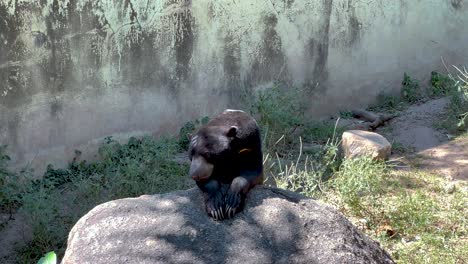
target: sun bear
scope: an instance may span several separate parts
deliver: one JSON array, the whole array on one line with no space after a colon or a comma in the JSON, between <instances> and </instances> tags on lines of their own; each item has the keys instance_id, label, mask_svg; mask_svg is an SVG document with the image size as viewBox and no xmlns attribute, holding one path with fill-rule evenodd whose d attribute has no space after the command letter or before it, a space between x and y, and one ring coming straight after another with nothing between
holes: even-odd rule
<instances>
[{"instance_id":1,"label":"sun bear","mask_svg":"<svg viewBox=\"0 0 468 264\"><path fill-rule=\"evenodd\" d=\"M191 161L189 175L196 183L204 195L207 214L217 220L221 220L232 217L237 213L242 211L248 191L256 185L263 183L263 161L259 128L254 118L242 111L227 109L198 130L196 134L191 138L189 148L189 157Z\"/></svg>"}]
</instances>

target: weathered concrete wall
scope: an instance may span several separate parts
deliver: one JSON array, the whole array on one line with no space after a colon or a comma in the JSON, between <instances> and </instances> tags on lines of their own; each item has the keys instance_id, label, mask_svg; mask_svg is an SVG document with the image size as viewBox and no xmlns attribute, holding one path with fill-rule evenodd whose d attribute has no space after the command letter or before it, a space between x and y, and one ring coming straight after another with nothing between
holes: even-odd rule
<instances>
[{"instance_id":1,"label":"weathered concrete wall","mask_svg":"<svg viewBox=\"0 0 468 264\"><path fill-rule=\"evenodd\" d=\"M340 105L369 103L378 92L398 89L404 70L420 79L441 66L441 56L450 64L468 63L468 0L393 0L360 1L356 0L144 0L0 0L0 144L9 144L15 161L32 162L34 167L50 162L61 164L71 157L74 149L94 145L97 139L110 135L126 135L153 132L175 131L182 122L204 115L210 115L226 107L237 107L239 96L243 90L266 86L276 79L298 85L311 87L311 112L315 115L322 115L338 109Z\"/></svg>"}]
</instances>

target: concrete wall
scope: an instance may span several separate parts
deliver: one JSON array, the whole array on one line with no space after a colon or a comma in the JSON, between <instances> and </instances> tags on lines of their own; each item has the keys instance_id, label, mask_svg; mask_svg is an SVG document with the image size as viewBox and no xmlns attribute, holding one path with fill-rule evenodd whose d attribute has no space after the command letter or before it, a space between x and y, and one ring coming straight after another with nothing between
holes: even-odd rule
<instances>
[{"instance_id":1,"label":"concrete wall","mask_svg":"<svg viewBox=\"0 0 468 264\"><path fill-rule=\"evenodd\" d=\"M468 0L381 0L369 1L345 0L107 0L0 0L0 144L8 144L14 160L21 164L28 162L40 170L48 163L63 164L73 156L74 149L79 148L85 152L101 138L110 135L125 137L135 134L173 132L184 122L203 115L211 115L227 107L239 107L239 95L245 90L268 86L275 80L311 87L310 112L317 117L344 107L368 103L381 91L397 91L404 71L419 78L426 78L432 70L441 68L441 56L450 64L468 64Z\"/></svg>"}]
</instances>

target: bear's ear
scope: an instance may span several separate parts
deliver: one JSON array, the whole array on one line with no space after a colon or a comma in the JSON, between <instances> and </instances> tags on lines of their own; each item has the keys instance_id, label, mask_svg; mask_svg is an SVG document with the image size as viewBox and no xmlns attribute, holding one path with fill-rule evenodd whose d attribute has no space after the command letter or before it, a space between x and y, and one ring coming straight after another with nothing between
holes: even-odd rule
<instances>
[{"instance_id":1,"label":"bear's ear","mask_svg":"<svg viewBox=\"0 0 468 264\"><path fill-rule=\"evenodd\" d=\"M234 126L231 126L227 132L226 135L228 137L235 137L237 134L238 127Z\"/></svg>"}]
</instances>

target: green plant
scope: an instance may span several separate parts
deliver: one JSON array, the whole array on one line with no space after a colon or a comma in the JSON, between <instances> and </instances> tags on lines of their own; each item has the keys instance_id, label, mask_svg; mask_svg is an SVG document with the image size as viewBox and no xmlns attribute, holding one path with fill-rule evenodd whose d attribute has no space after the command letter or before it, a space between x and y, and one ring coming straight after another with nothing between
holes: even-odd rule
<instances>
[{"instance_id":1,"label":"green plant","mask_svg":"<svg viewBox=\"0 0 468 264\"><path fill-rule=\"evenodd\" d=\"M448 126L449 130L454 131L462 132L467 130L468 126L467 122L468 112L468 101L465 100L461 92L452 95L449 107L449 116L447 120L449 122ZM464 87L460 87L460 92L462 88Z\"/></svg>"},{"instance_id":2,"label":"green plant","mask_svg":"<svg viewBox=\"0 0 468 264\"><path fill-rule=\"evenodd\" d=\"M401 95L402 93L402 98L409 103L414 103L420 101L422 97L422 94L418 82L410 77L407 73L404 73L404 76L402 84L402 88Z\"/></svg>"},{"instance_id":3,"label":"green plant","mask_svg":"<svg viewBox=\"0 0 468 264\"><path fill-rule=\"evenodd\" d=\"M276 161L268 165L268 171L275 180L277 186L281 188L287 189L313 197L319 197L327 186L327 182L332 175L337 171L341 163L341 157L339 147L340 143L336 131L336 124L335 129L332 135L323 147L318 150L314 155L307 155L303 156L302 141L300 138L300 146L299 155L295 161L288 162L280 159L278 155L276 155Z\"/></svg>"},{"instance_id":4,"label":"green plant","mask_svg":"<svg viewBox=\"0 0 468 264\"><path fill-rule=\"evenodd\" d=\"M455 96L453 96L452 105L457 109L453 110L458 114L458 122L457 126L460 131L468 131L468 70L465 68L462 70L456 67L459 73L459 78L460 82L459 83L457 92Z\"/></svg>"},{"instance_id":5,"label":"green plant","mask_svg":"<svg viewBox=\"0 0 468 264\"><path fill-rule=\"evenodd\" d=\"M468 112L466 112L459 115L459 120L457 124L457 126L458 130L466 132L466 131L468 127Z\"/></svg>"},{"instance_id":6,"label":"green plant","mask_svg":"<svg viewBox=\"0 0 468 264\"><path fill-rule=\"evenodd\" d=\"M351 111L340 111L340 118L347 119L352 119L353 117L353 115Z\"/></svg>"},{"instance_id":7,"label":"green plant","mask_svg":"<svg viewBox=\"0 0 468 264\"><path fill-rule=\"evenodd\" d=\"M64 194L62 190L58 190L54 189L53 184L49 186L42 186L35 191L24 194L22 201L23 205L20 210L25 216L25 222L32 232L32 240L24 247L17 249L19 255L16 259L17 263L28 263L35 262L40 258L43 253L56 249L59 255L63 255L65 248L67 235L73 225L78 218L71 216L72 212L84 214L86 212L76 212L72 200L67 200L74 197L68 194Z\"/></svg>"},{"instance_id":8,"label":"green plant","mask_svg":"<svg viewBox=\"0 0 468 264\"><path fill-rule=\"evenodd\" d=\"M32 186L32 174L30 170L24 169L18 172L18 173L10 171L7 166L8 161L10 161L10 157L6 153L6 146L0 146L0 212L7 212L12 214L14 210L20 207L22 203L22 198L23 194L29 191Z\"/></svg>"},{"instance_id":9,"label":"green plant","mask_svg":"<svg viewBox=\"0 0 468 264\"><path fill-rule=\"evenodd\" d=\"M324 144L332 138L340 138L345 129L341 127L336 126L337 123L331 122L333 121L326 121L308 122L304 127L303 131L304 131L303 135L306 141L310 141L319 143Z\"/></svg>"},{"instance_id":10,"label":"green plant","mask_svg":"<svg viewBox=\"0 0 468 264\"><path fill-rule=\"evenodd\" d=\"M437 210L437 205L431 197L419 190L414 193L404 192L397 198L399 202L395 207L388 215L391 224L400 234L409 235L431 229L432 224L435 219L435 213Z\"/></svg>"},{"instance_id":11,"label":"green plant","mask_svg":"<svg viewBox=\"0 0 468 264\"><path fill-rule=\"evenodd\" d=\"M355 214L360 215L364 214L366 205L362 202L364 198L370 196L374 197L381 193L383 177L386 173L387 169L384 162L376 161L369 157L360 157L362 158L350 159L345 159L341 165L339 172L333 180L332 184L333 188L337 193L346 206L348 206Z\"/></svg>"},{"instance_id":12,"label":"green plant","mask_svg":"<svg viewBox=\"0 0 468 264\"><path fill-rule=\"evenodd\" d=\"M383 245L392 255L395 260L400 263L456 263L465 256L468 251L463 237L467 230L467 217L464 213L466 205L466 193L457 189L453 195L447 195L443 187L448 183L446 179L431 174L416 170L393 170L381 163L372 161L346 160L337 174L332 188L326 194L327 201L338 205L347 217L359 225L359 221L365 221L364 231ZM368 177L372 174L377 177Z\"/></svg>"},{"instance_id":13,"label":"green plant","mask_svg":"<svg viewBox=\"0 0 468 264\"><path fill-rule=\"evenodd\" d=\"M456 90L451 92L450 102L446 116L442 122L438 122L437 126L439 126L447 130L451 133L456 134L460 134L468 132L468 72L465 68L461 69L455 67L459 73L458 80L455 84Z\"/></svg>"},{"instance_id":14,"label":"green plant","mask_svg":"<svg viewBox=\"0 0 468 264\"><path fill-rule=\"evenodd\" d=\"M209 121L209 117L205 116L204 118L193 120L195 121L190 121L186 123L180 128L179 133L178 140L179 148L181 151L185 151L188 149L191 135L201 126L206 125Z\"/></svg>"},{"instance_id":15,"label":"green plant","mask_svg":"<svg viewBox=\"0 0 468 264\"><path fill-rule=\"evenodd\" d=\"M390 112L390 113L404 110L407 105L400 97L392 96L394 95L379 94L377 97L377 103L373 104L367 108L369 111L382 112Z\"/></svg>"},{"instance_id":16,"label":"green plant","mask_svg":"<svg viewBox=\"0 0 468 264\"><path fill-rule=\"evenodd\" d=\"M55 250L59 256L63 255L66 242L67 235L72 226L78 219L95 206L106 201L127 197L133 197L145 194L159 193L188 188L192 184L186 177L188 170L188 166L179 164L174 160L174 156L179 150L178 140L174 138L163 138L157 139L147 136L142 138L131 137L126 144L122 144L109 137L104 140L99 149L99 160L92 162L80 161L76 159L65 169L56 169L49 165L43 179L31 181L31 188L20 195L20 199L22 206L21 211L26 217L27 224L31 227L33 234L33 239L26 247L19 249L18 262L25 263L36 262L43 252Z\"/></svg>"},{"instance_id":17,"label":"green plant","mask_svg":"<svg viewBox=\"0 0 468 264\"><path fill-rule=\"evenodd\" d=\"M93 163L86 166L86 163L76 164L70 168L75 175L84 175L88 174L86 178L95 181L113 194L111 199L140 195L144 193L166 192L171 190L184 188L187 183L184 178L188 170L188 166L178 164L174 159L174 155L178 152L179 146L176 140L169 138L161 138L156 140L151 137L147 136L140 139L134 138L130 138L127 144L123 145L116 141L109 139L99 150L101 160L93 165Z\"/></svg>"},{"instance_id":18,"label":"green plant","mask_svg":"<svg viewBox=\"0 0 468 264\"><path fill-rule=\"evenodd\" d=\"M11 204L11 200L9 199L11 195L9 189L8 191L8 187L12 173L8 170L7 165L7 164L10 159L10 157L6 154L6 150L7 146L0 146L0 209L4 209L10 206L8 205Z\"/></svg>"},{"instance_id":19,"label":"green plant","mask_svg":"<svg viewBox=\"0 0 468 264\"><path fill-rule=\"evenodd\" d=\"M273 87L267 88L256 93L251 98L247 103L251 113L256 116L260 126L265 149L278 149L278 142L281 141L289 144L297 139L295 132L301 129L305 123L305 113L307 106L304 95L305 91L295 87L289 87L276 83Z\"/></svg>"},{"instance_id":20,"label":"green plant","mask_svg":"<svg viewBox=\"0 0 468 264\"><path fill-rule=\"evenodd\" d=\"M453 79L446 75L441 74L437 72L433 71L431 74L430 85L431 83L430 92L431 97L439 97L448 95L456 91L457 87L457 84Z\"/></svg>"},{"instance_id":21,"label":"green plant","mask_svg":"<svg viewBox=\"0 0 468 264\"><path fill-rule=\"evenodd\" d=\"M314 197L319 197L323 191L327 188L327 181L336 170L340 161L339 155L336 153L337 147L330 143L314 156L297 157L298 159L285 164L278 156L273 166L276 166L273 171L270 166L270 172L275 180L277 187L301 193L307 196Z\"/></svg>"},{"instance_id":22,"label":"green plant","mask_svg":"<svg viewBox=\"0 0 468 264\"><path fill-rule=\"evenodd\" d=\"M52 252L49 252L43 257L39 260L37 264L56 264L57 260L57 258L55 252L51 251Z\"/></svg>"}]
</instances>

